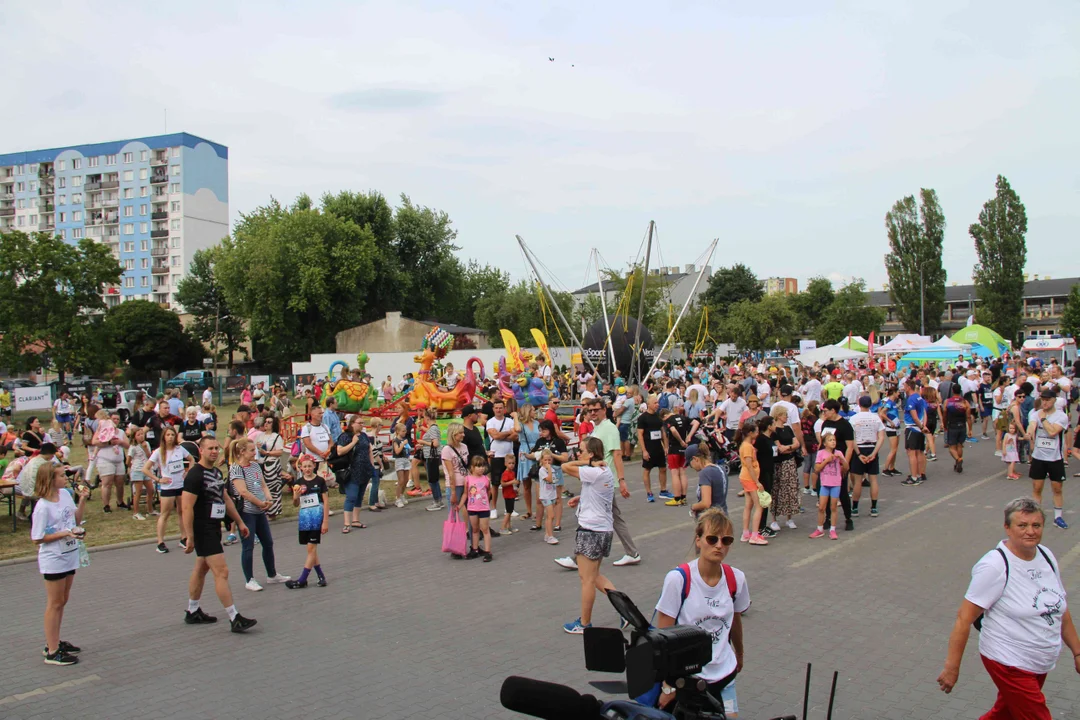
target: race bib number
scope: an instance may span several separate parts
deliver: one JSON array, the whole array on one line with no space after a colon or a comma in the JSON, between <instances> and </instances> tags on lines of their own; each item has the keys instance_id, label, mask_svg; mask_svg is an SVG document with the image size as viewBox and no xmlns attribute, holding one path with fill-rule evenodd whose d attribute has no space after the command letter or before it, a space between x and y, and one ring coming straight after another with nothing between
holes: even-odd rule
<instances>
[{"instance_id":1,"label":"race bib number","mask_svg":"<svg viewBox=\"0 0 1080 720\"><path fill-rule=\"evenodd\" d=\"M146 434L146 438L149 440L153 440L156 436L154 431L152 430L147 430Z\"/></svg>"},{"instance_id":2,"label":"race bib number","mask_svg":"<svg viewBox=\"0 0 1080 720\"><path fill-rule=\"evenodd\" d=\"M224 503L212 503L210 511L210 519L224 519L226 514L226 507Z\"/></svg>"},{"instance_id":3,"label":"race bib number","mask_svg":"<svg viewBox=\"0 0 1080 720\"><path fill-rule=\"evenodd\" d=\"M1036 439L1036 449L1053 450L1057 450L1059 445L1057 438L1037 436Z\"/></svg>"},{"instance_id":4,"label":"race bib number","mask_svg":"<svg viewBox=\"0 0 1080 720\"><path fill-rule=\"evenodd\" d=\"M61 552L64 553L70 552L76 550L78 546L78 542L77 538L71 537L63 538Z\"/></svg>"},{"instance_id":5,"label":"race bib number","mask_svg":"<svg viewBox=\"0 0 1080 720\"><path fill-rule=\"evenodd\" d=\"M167 465L167 474L174 476L181 474L183 471L184 464L182 459L171 459Z\"/></svg>"},{"instance_id":6,"label":"race bib number","mask_svg":"<svg viewBox=\"0 0 1080 720\"><path fill-rule=\"evenodd\" d=\"M778 456L779 452L778 451L778 446L774 445L772 447L772 453L774 457Z\"/></svg>"},{"instance_id":7,"label":"race bib number","mask_svg":"<svg viewBox=\"0 0 1080 720\"><path fill-rule=\"evenodd\" d=\"M661 440L661 431L657 430L652 430L654 431L650 431L650 440Z\"/></svg>"},{"instance_id":8,"label":"race bib number","mask_svg":"<svg viewBox=\"0 0 1080 720\"><path fill-rule=\"evenodd\" d=\"M301 497L300 502L300 507L305 508L316 507L320 504L319 499L317 494L309 494Z\"/></svg>"}]
</instances>

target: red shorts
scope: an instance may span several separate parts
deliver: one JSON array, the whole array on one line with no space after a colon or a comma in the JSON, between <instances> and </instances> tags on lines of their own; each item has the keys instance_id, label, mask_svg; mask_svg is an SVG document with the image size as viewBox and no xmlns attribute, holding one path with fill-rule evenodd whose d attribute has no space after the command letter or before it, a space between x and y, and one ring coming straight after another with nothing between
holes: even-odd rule
<instances>
[{"instance_id":1,"label":"red shorts","mask_svg":"<svg viewBox=\"0 0 1080 720\"><path fill-rule=\"evenodd\" d=\"M981 716L980 720L1051 720L1052 716L1047 706L1042 689L1047 674L1037 674L1007 666L982 656L982 661L998 690L998 696L995 704L989 712Z\"/></svg>"},{"instance_id":2,"label":"red shorts","mask_svg":"<svg viewBox=\"0 0 1080 720\"><path fill-rule=\"evenodd\" d=\"M685 467L685 459L684 455L680 453L681 454L667 454L667 465L668 469L681 469Z\"/></svg>"}]
</instances>

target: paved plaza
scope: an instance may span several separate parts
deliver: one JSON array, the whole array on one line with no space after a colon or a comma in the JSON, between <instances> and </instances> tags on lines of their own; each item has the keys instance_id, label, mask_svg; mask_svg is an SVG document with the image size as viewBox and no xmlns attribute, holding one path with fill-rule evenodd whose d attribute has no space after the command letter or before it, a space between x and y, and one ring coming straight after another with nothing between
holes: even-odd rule
<instances>
[{"instance_id":1,"label":"paved plaza","mask_svg":"<svg viewBox=\"0 0 1080 720\"><path fill-rule=\"evenodd\" d=\"M63 637L84 648L79 666L47 667L41 661L43 588L35 563L1 567L4 651L0 654L0 717L10 720L67 717L100 718L510 718L498 703L499 684L511 673L565 684L595 694L589 683L618 677L585 672L581 637L564 634L560 625L578 615L579 585L575 574L559 569L551 559L571 551L574 521L568 513L561 546L549 547L528 530L495 540L495 562L454 562L439 552L443 516L416 504L363 516L370 528L342 536L337 514L320 552L330 587L291 591L277 585L255 594L243 589L238 545L227 549L237 607L260 624L246 635L231 635L222 609L208 584L202 607L222 620L215 626L187 626L182 622L192 558L177 550L161 557L151 545L92 553L92 566L79 571L65 616ZM807 496L797 532L785 530L766 548L737 543L728 559L748 576L754 606L746 617L746 668L737 681L742 717L756 720L799 710L806 662L814 663L810 718L824 718L831 673L841 673L834 718L975 719L993 704L994 689L979 661L973 632L957 688L947 697L936 688L950 630L973 563L1001 537L1001 507L1010 499L1030 492L1030 481L1008 481L989 441L969 446L964 475L954 475L947 453L929 468L930 481L917 488L902 487L899 478L883 478L881 518L868 519L868 497L855 532L842 533L839 541L807 539L814 522ZM645 559L639 567L605 568L608 576L650 614L665 572L688 558L692 529L685 509L646 504L637 463L628 467L633 497L621 503ZM1043 541L1057 554L1069 589L1080 590L1080 513L1068 511L1069 531L1048 527ZM1080 682L1065 655L1044 686L1055 718L1080 717ZM273 525L280 572L296 576L304 560L294 522ZM617 616L605 599L599 597L593 622L613 626ZM1066 502L1080 505L1080 485L1066 484ZM728 502L741 508L733 487ZM256 553L256 578L264 575Z\"/></svg>"}]
</instances>

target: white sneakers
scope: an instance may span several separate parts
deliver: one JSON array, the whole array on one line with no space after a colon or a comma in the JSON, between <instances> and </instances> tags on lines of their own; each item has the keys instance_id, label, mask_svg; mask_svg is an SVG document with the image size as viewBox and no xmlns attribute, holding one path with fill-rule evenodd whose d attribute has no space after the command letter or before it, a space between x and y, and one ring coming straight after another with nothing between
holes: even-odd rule
<instances>
[{"instance_id":1,"label":"white sneakers","mask_svg":"<svg viewBox=\"0 0 1080 720\"><path fill-rule=\"evenodd\" d=\"M545 538L545 542L550 545L552 545L559 544L559 540L552 536L550 536Z\"/></svg>"},{"instance_id":2,"label":"white sneakers","mask_svg":"<svg viewBox=\"0 0 1080 720\"><path fill-rule=\"evenodd\" d=\"M490 516L489 514L491 520L497 519L498 515L498 511L494 508L490 510Z\"/></svg>"},{"instance_id":3,"label":"white sneakers","mask_svg":"<svg viewBox=\"0 0 1080 720\"><path fill-rule=\"evenodd\" d=\"M553 561L561 567L568 570L577 570L577 565L574 557L567 557L557 558Z\"/></svg>"},{"instance_id":4,"label":"white sneakers","mask_svg":"<svg viewBox=\"0 0 1080 720\"><path fill-rule=\"evenodd\" d=\"M769 527L775 532L779 532L781 529L780 525L779 525L775 520L770 523Z\"/></svg>"},{"instance_id":5,"label":"white sneakers","mask_svg":"<svg viewBox=\"0 0 1080 720\"><path fill-rule=\"evenodd\" d=\"M262 591L263 587L253 578L245 583L245 588L250 591Z\"/></svg>"},{"instance_id":6,"label":"white sneakers","mask_svg":"<svg viewBox=\"0 0 1080 720\"><path fill-rule=\"evenodd\" d=\"M787 519L786 526L790 529L797 529L797 527L793 519L789 519L788 521Z\"/></svg>"},{"instance_id":7,"label":"white sneakers","mask_svg":"<svg viewBox=\"0 0 1080 720\"><path fill-rule=\"evenodd\" d=\"M284 576L279 573L274 576L267 578L267 584L282 584L286 582L291 579L291 576Z\"/></svg>"},{"instance_id":8,"label":"white sneakers","mask_svg":"<svg viewBox=\"0 0 1080 720\"><path fill-rule=\"evenodd\" d=\"M627 554L612 564L618 567L633 565L637 565L641 563L641 555L631 556Z\"/></svg>"},{"instance_id":9,"label":"white sneakers","mask_svg":"<svg viewBox=\"0 0 1080 720\"><path fill-rule=\"evenodd\" d=\"M399 508L403 508L407 505L407 500L402 496L397 498L394 503L395 507Z\"/></svg>"}]
</instances>

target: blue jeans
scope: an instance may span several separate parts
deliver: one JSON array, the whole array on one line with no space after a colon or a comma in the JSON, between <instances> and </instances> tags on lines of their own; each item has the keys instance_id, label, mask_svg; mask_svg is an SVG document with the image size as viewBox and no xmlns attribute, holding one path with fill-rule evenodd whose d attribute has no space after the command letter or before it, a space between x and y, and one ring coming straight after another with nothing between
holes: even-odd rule
<instances>
[{"instance_id":1,"label":"blue jeans","mask_svg":"<svg viewBox=\"0 0 1080 720\"><path fill-rule=\"evenodd\" d=\"M441 463L439 457L425 458L425 468L428 480L432 493L432 499L434 503L440 503L442 500L441 488L439 482L439 469Z\"/></svg>"},{"instance_id":2,"label":"blue jeans","mask_svg":"<svg viewBox=\"0 0 1080 720\"><path fill-rule=\"evenodd\" d=\"M355 509L363 507L363 502L364 492L368 484L366 476L358 481L350 478L344 484L345 493L344 508L344 512L350 512Z\"/></svg>"},{"instance_id":3,"label":"blue jeans","mask_svg":"<svg viewBox=\"0 0 1080 720\"><path fill-rule=\"evenodd\" d=\"M273 541L269 521L265 513L241 513L241 517L249 531L249 535L242 539L242 551L241 558L242 568L246 581L250 581L253 577L253 551L255 538L258 537L262 550L262 557L268 578L277 575L273 546Z\"/></svg>"},{"instance_id":4,"label":"blue jeans","mask_svg":"<svg viewBox=\"0 0 1080 720\"><path fill-rule=\"evenodd\" d=\"M372 470L372 477L369 486L369 506L374 506L378 503L379 497L379 491L381 479L381 472L377 467Z\"/></svg>"}]
</instances>

